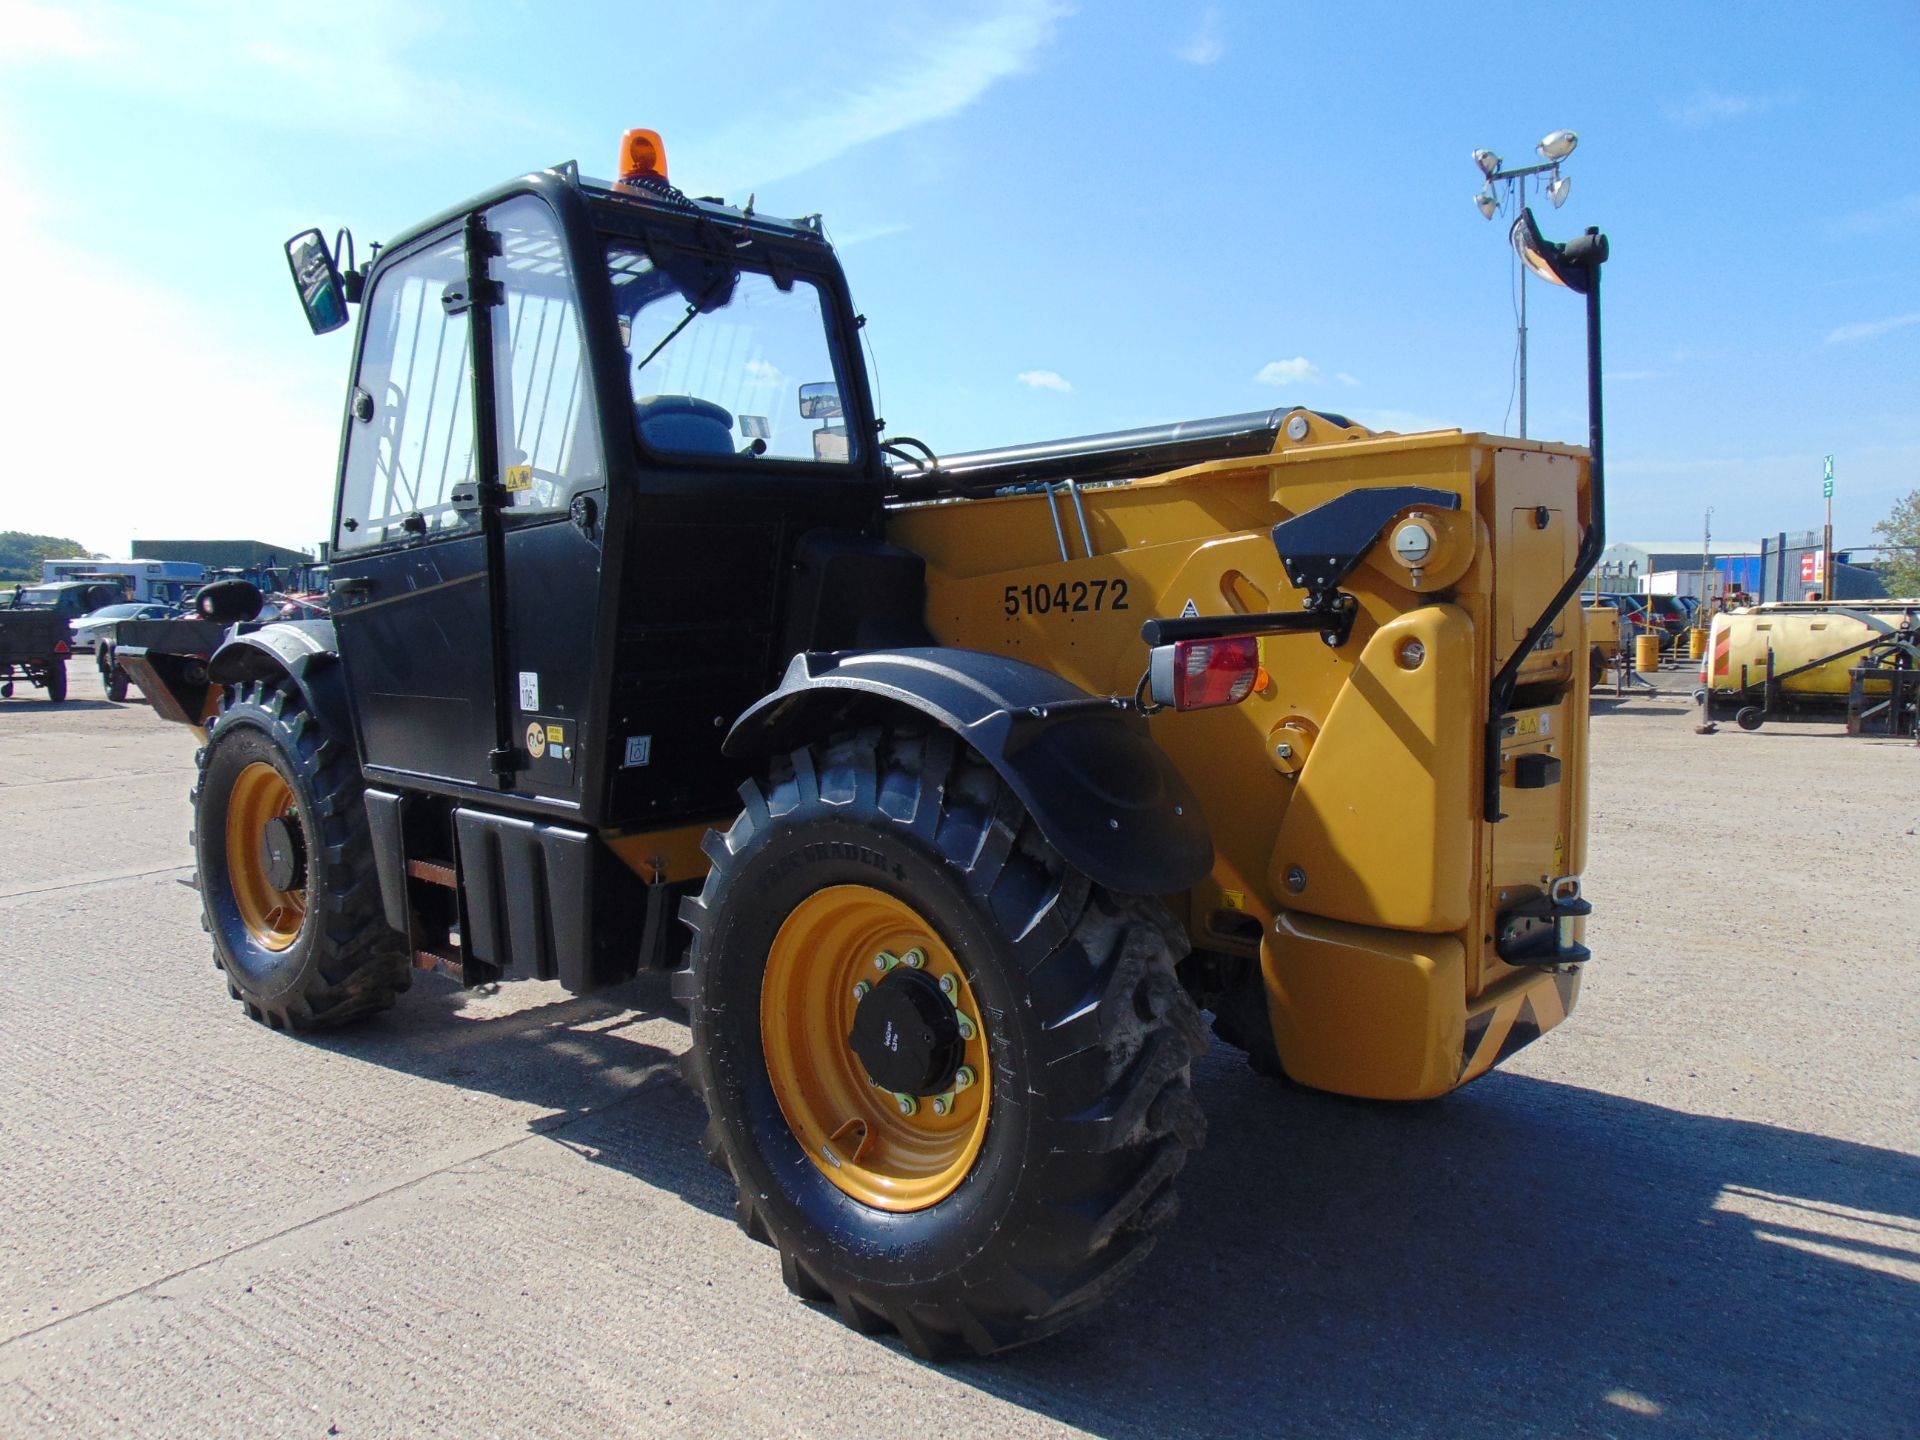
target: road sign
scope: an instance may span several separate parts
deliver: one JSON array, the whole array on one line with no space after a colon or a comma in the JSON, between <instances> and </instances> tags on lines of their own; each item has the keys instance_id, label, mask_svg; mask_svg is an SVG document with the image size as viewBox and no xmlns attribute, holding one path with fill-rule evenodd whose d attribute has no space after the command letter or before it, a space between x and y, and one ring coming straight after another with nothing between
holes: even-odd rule
<instances>
[{"instance_id":1,"label":"road sign","mask_svg":"<svg viewBox=\"0 0 1920 1440\"><path fill-rule=\"evenodd\" d=\"M1832 499L1834 492L1834 459L1832 455L1825 456L1823 486L1823 498Z\"/></svg>"},{"instance_id":2,"label":"road sign","mask_svg":"<svg viewBox=\"0 0 1920 1440\"><path fill-rule=\"evenodd\" d=\"M1810 584L1824 581L1824 551L1816 550L1802 554L1801 569L1801 578L1804 583Z\"/></svg>"}]
</instances>

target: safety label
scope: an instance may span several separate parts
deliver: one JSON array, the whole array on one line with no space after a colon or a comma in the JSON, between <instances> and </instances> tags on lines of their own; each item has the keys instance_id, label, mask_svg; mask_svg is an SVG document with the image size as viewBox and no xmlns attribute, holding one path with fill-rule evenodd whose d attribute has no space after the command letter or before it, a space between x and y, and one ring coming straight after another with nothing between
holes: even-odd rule
<instances>
[{"instance_id":1,"label":"safety label","mask_svg":"<svg viewBox=\"0 0 1920 1440\"><path fill-rule=\"evenodd\" d=\"M524 711L537 711L539 707L539 678L537 672L523 672L518 673L519 707Z\"/></svg>"},{"instance_id":2,"label":"safety label","mask_svg":"<svg viewBox=\"0 0 1920 1440\"><path fill-rule=\"evenodd\" d=\"M634 768L650 765L651 735L626 737L623 768Z\"/></svg>"}]
</instances>

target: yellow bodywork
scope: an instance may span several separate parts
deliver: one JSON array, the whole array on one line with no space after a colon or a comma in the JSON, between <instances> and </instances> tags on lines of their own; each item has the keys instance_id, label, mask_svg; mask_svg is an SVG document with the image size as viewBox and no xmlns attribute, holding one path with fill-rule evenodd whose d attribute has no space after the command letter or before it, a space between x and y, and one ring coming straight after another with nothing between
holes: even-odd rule
<instances>
[{"instance_id":1,"label":"yellow bodywork","mask_svg":"<svg viewBox=\"0 0 1920 1440\"><path fill-rule=\"evenodd\" d=\"M1610 655L1619 651L1621 640L1621 621L1618 609L1611 604L1593 604L1582 607L1588 627L1590 644L1596 649Z\"/></svg>"},{"instance_id":2,"label":"yellow bodywork","mask_svg":"<svg viewBox=\"0 0 1920 1440\"><path fill-rule=\"evenodd\" d=\"M1258 960L1279 1057L1293 1079L1332 1091L1383 1098L1431 1097L1457 1086L1565 1016L1578 977L1507 967L1494 952L1495 915L1584 866L1588 634L1580 605L1569 605L1523 667L1501 754L1504 775L1520 755L1543 752L1560 760L1559 782L1530 790L1502 784L1503 822L1482 817L1483 749L1490 679L1572 571L1589 508L1584 450L1452 431L1382 436L1312 417L1304 440L1282 439L1271 455L1198 465L1152 478L1063 492L901 505L889 513L888 538L927 560L927 621L940 643L1002 653L1048 668L1095 694L1133 694L1148 660L1139 629L1150 618L1302 609L1306 597L1284 577L1271 527L1354 488L1419 484L1459 496L1459 510L1415 509L1434 541L1418 572L1377 544L1343 585L1360 603L1353 637L1336 651L1311 632L1263 638L1264 683L1239 706L1156 716L1152 733L1200 795L1216 850L1213 875L1173 902L1199 951Z\"/></svg>"}]
</instances>

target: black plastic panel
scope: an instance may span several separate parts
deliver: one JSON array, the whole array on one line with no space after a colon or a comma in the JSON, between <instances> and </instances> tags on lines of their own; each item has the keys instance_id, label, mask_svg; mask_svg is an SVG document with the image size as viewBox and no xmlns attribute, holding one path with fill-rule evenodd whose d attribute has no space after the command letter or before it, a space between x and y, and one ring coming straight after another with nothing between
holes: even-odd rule
<instances>
[{"instance_id":1,"label":"black plastic panel","mask_svg":"<svg viewBox=\"0 0 1920 1440\"><path fill-rule=\"evenodd\" d=\"M1164 894L1186 889L1211 872L1213 847L1196 795L1146 731L1145 721L1123 703L1089 695L1052 672L1002 656L942 646L838 655L810 653L796 656L779 688L743 715L726 739L728 754L755 756L801 745L840 727L907 710L918 711L959 735L994 766L1067 862L1114 891L1129 894Z\"/></svg>"}]
</instances>

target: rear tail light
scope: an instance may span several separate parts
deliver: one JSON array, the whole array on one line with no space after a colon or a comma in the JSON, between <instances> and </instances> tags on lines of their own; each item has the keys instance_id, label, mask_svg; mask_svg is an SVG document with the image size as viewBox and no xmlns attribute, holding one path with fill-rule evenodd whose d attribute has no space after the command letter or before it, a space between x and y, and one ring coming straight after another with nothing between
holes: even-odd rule
<instances>
[{"instance_id":1,"label":"rear tail light","mask_svg":"<svg viewBox=\"0 0 1920 1440\"><path fill-rule=\"evenodd\" d=\"M1151 652L1150 685L1155 701L1182 711L1240 703L1255 689L1260 666L1258 638L1249 637L1182 641L1157 647Z\"/></svg>"}]
</instances>

